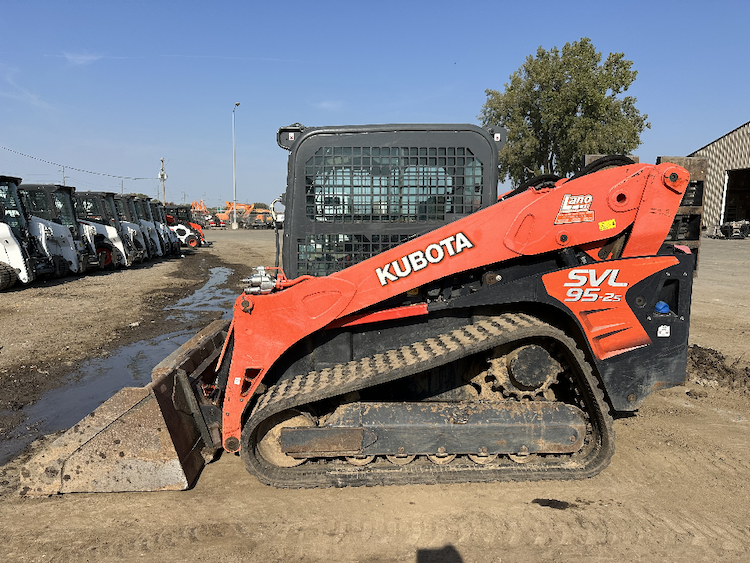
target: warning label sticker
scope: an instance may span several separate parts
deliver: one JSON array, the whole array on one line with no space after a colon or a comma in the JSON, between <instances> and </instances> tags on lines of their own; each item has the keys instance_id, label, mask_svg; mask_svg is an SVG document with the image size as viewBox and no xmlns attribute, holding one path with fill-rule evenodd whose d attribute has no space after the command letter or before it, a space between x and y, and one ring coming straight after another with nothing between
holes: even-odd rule
<instances>
[{"instance_id":1,"label":"warning label sticker","mask_svg":"<svg viewBox=\"0 0 750 563\"><path fill-rule=\"evenodd\" d=\"M587 222L594 222L594 211L589 210L593 200L593 196L589 194L583 195L564 194L560 209L556 217L554 224L567 224Z\"/></svg>"}]
</instances>

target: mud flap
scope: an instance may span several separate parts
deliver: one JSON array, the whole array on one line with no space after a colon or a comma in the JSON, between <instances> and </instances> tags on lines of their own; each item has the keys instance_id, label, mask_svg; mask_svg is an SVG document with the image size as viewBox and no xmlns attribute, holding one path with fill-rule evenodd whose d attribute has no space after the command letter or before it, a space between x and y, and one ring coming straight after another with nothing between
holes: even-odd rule
<instances>
[{"instance_id":1,"label":"mud flap","mask_svg":"<svg viewBox=\"0 0 750 563\"><path fill-rule=\"evenodd\" d=\"M221 352L229 321L219 320L209 325L154 368L151 383L142 388L124 388L29 461L21 471L21 493L27 496L43 496L72 492L107 492L183 490L191 486L216 447L191 384L216 368L216 362Z\"/></svg>"}]
</instances>

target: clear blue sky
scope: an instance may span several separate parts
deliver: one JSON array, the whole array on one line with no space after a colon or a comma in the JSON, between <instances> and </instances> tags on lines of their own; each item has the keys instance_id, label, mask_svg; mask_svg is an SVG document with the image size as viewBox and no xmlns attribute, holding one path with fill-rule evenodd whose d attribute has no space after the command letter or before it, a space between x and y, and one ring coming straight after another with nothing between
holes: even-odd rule
<instances>
[{"instance_id":1,"label":"clear blue sky","mask_svg":"<svg viewBox=\"0 0 750 563\"><path fill-rule=\"evenodd\" d=\"M487 88L502 90L510 75L540 46L546 49L588 36L601 53L623 52L640 74L629 92L652 124L635 153L646 163L660 155L686 155L750 120L750 3L745 1L553 2L456 1L298 2L33 1L0 1L3 40L0 49L0 146L70 167L133 177L157 177L161 156L166 160L167 199L180 202L203 198L210 207L232 198L232 106L237 100L237 199L242 202L269 201L285 189L287 153L275 144L277 128L297 121L309 126L397 122L477 123ZM62 182L61 168L0 150L0 174L22 176L26 182ZM120 190L121 180L66 170L67 183L82 189ZM124 181L124 189L157 196L159 181Z\"/></svg>"}]
</instances>

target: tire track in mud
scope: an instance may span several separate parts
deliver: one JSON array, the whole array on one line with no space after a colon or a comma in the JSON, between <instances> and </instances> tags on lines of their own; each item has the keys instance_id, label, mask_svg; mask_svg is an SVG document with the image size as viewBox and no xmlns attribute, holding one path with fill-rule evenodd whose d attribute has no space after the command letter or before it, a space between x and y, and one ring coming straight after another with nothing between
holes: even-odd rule
<instances>
[{"instance_id":1,"label":"tire track in mud","mask_svg":"<svg viewBox=\"0 0 750 563\"><path fill-rule=\"evenodd\" d=\"M0 561L102 561L138 558L143 561L164 561L163 553L175 554L173 560L201 560L231 548L233 555L223 561L243 560L251 552L254 559L266 561L350 560L354 552L361 560L413 560L416 550L453 545L466 561L494 560L488 554L559 561L560 554L605 555L602 560L622 558L629 560L648 555L645 560L700 560L737 559L750 547L750 510L735 500L717 498L743 486L750 472L744 453L722 450L710 435L691 446L692 424L701 425L703 421L675 421L670 439L690 447L664 446L664 437L651 427L665 424L664 418L646 413L643 418L617 428L622 442L611 467L597 478L583 481L500 485L414 486L284 493L250 481L225 508L230 515L253 514L243 522L216 517L220 499L211 500L205 513L210 523L195 523L187 514L201 518L202 500L221 492L209 487L198 494L185 493L185 516L176 514L173 522L164 523L146 515L133 520L133 504L110 513L104 497L89 496L87 501L103 500L99 513L89 520L103 520L98 529L79 525L89 502L74 501L76 527L50 521L41 535L0 514L14 545L34 545L33 552L7 552ZM33 520L41 520L49 510L75 496L15 505ZM213 476L223 489L233 489L226 481L246 476L239 472ZM166 497L162 513L177 505L173 497ZM710 500L704 503L699 489L707 487ZM118 495L107 497L116 506ZM0 556L7 549L0 543Z\"/></svg>"},{"instance_id":2,"label":"tire track in mud","mask_svg":"<svg viewBox=\"0 0 750 563\"><path fill-rule=\"evenodd\" d=\"M663 508L649 505L641 507L613 506L577 499L564 509L555 509L530 502L485 511L465 512L460 519L433 515L425 522L402 516L391 520L375 521L330 520L327 514L292 519L282 516L253 524L228 521L184 526L175 524L163 525L158 532L147 522L112 523L99 531L98 541L91 543L90 530L60 529L45 532L41 537L26 531L28 545L34 545L33 552L5 552L3 560L23 562L38 561L45 555L48 561L76 561L138 558L142 560L160 559L164 553L189 553L191 559L197 560L229 545L241 547L256 560L304 560L310 558L309 545L321 545L321 535L326 536L325 548L316 550L313 560L335 559L345 560L354 552L363 557L399 558L413 554L416 549L451 544L459 551L465 550L495 552L500 549L606 548L606 553L625 552L635 546L648 550L669 550L676 558L690 554L696 558L724 553L733 554L743 553L750 542L749 526L731 522L731 515L710 514L696 515L681 510L665 513Z\"/></svg>"}]
</instances>

